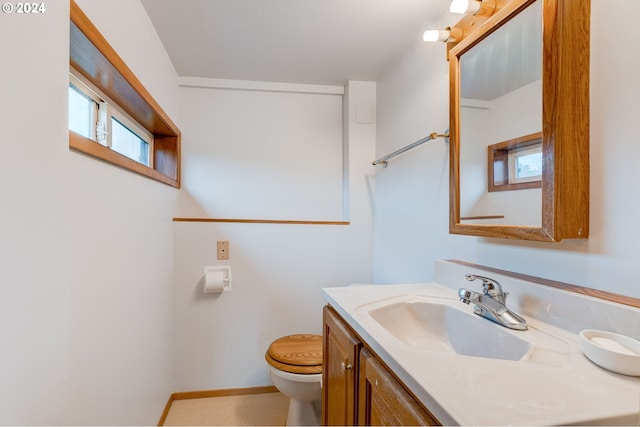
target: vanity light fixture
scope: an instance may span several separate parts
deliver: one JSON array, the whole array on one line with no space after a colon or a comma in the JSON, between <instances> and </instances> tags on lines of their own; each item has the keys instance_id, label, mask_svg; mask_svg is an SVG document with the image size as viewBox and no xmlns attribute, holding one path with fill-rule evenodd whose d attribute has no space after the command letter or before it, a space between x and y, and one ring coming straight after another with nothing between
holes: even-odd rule
<instances>
[{"instance_id":1,"label":"vanity light fixture","mask_svg":"<svg viewBox=\"0 0 640 427\"><path fill-rule=\"evenodd\" d=\"M458 14L472 14L478 16L485 16L487 17L492 15L496 7L496 0L452 0L450 7L450 12Z\"/></svg>"},{"instance_id":2,"label":"vanity light fixture","mask_svg":"<svg viewBox=\"0 0 640 427\"><path fill-rule=\"evenodd\" d=\"M426 42L435 42L439 41L446 42L457 42L461 40L463 32L461 28L455 27L448 27L443 30L428 30L424 32L423 39Z\"/></svg>"}]
</instances>

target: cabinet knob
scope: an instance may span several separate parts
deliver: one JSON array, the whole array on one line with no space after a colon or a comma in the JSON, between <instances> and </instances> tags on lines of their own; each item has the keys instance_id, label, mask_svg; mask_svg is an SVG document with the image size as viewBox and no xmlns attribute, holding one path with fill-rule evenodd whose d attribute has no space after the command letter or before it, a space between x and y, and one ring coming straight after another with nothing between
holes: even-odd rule
<instances>
[{"instance_id":1,"label":"cabinet knob","mask_svg":"<svg viewBox=\"0 0 640 427\"><path fill-rule=\"evenodd\" d=\"M347 361L345 364L344 360L341 364L342 371L343 373L352 371L353 369L353 368L352 364Z\"/></svg>"}]
</instances>

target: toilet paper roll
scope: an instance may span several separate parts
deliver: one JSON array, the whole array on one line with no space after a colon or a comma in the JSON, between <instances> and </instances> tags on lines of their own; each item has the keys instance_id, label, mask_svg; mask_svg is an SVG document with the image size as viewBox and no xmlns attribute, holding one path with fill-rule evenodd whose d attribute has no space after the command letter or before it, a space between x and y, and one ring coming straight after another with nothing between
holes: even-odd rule
<instances>
[{"instance_id":1,"label":"toilet paper roll","mask_svg":"<svg viewBox=\"0 0 640 427\"><path fill-rule=\"evenodd\" d=\"M225 275L224 271L220 270L206 270L205 278L204 291L206 293L220 293L224 291L225 279Z\"/></svg>"}]
</instances>

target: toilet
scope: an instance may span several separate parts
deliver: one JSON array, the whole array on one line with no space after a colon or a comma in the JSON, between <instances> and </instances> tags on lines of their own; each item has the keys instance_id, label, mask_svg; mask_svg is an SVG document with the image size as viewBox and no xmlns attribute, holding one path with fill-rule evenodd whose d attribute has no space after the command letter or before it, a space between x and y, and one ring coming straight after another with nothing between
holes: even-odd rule
<instances>
[{"instance_id":1,"label":"toilet","mask_svg":"<svg viewBox=\"0 0 640 427\"><path fill-rule=\"evenodd\" d=\"M297 334L282 337L272 342L264 356L270 367L270 377L275 387L290 400L286 426L305 425L320 425L322 364L322 335Z\"/></svg>"}]
</instances>

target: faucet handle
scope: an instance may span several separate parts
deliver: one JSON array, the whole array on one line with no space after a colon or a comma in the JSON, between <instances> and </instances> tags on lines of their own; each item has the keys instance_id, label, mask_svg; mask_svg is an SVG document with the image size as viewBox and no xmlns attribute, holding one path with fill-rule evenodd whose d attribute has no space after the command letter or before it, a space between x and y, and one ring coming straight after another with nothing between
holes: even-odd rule
<instances>
[{"instance_id":1,"label":"faucet handle","mask_svg":"<svg viewBox=\"0 0 640 427\"><path fill-rule=\"evenodd\" d=\"M506 298L507 293L504 293L500 284L496 280L486 277L477 275L469 274L465 274L465 279L469 281L473 281L478 279L482 281L483 293L486 295L495 296L502 295Z\"/></svg>"}]
</instances>

